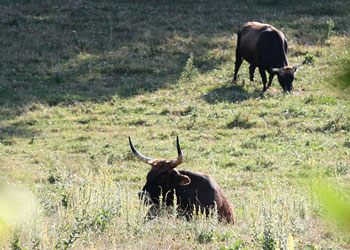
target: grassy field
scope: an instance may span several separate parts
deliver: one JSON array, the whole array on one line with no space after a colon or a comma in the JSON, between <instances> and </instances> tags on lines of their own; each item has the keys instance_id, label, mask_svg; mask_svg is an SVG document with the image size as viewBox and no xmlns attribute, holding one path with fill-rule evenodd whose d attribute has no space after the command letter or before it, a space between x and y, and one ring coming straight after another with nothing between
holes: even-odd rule
<instances>
[{"instance_id":1,"label":"grassy field","mask_svg":"<svg viewBox=\"0 0 350 250\"><path fill-rule=\"evenodd\" d=\"M329 214L317 191L329 188L337 200L349 201L350 161L350 112L349 88L338 82L343 70L349 61L350 5L348 1L318 1L304 0L288 1L266 0L174 1L2 0L0 7L0 248L25 249L323 249L350 249L350 240L348 231L350 223ZM176 134L180 139L185 162L177 168L210 174L224 190L237 215L237 225L220 224L215 217L208 219L199 217L190 222L176 218L176 213L166 212L160 218L147 223L142 220L147 210L136 197L144 183L149 167L135 159L126 140L130 135L136 148L146 156L176 158ZM254 84L249 82L247 62L242 65L236 85L232 85L237 30L244 23L252 20L269 23L277 27L287 35L289 43L288 59L293 66L307 58L312 62L297 70L293 95L285 95L275 78L268 92L262 93L261 79L257 71Z\"/></svg>"}]
</instances>

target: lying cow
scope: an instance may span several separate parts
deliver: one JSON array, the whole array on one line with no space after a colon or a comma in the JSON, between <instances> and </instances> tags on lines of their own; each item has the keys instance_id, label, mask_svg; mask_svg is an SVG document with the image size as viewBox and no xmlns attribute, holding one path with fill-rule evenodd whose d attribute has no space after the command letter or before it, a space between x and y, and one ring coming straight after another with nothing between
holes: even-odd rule
<instances>
[{"instance_id":1,"label":"lying cow","mask_svg":"<svg viewBox=\"0 0 350 250\"><path fill-rule=\"evenodd\" d=\"M178 156L176 160L158 159L152 159L144 156L135 149L129 136L129 141L132 152L143 162L152 166L147 176L147 181L139 195L141 197L146 196L150 201L152 205L147 215L148 219L151 219L159 213L160 205L173 206L174 195L176 195L178 214L183 214L187 219L191 218L194 212L197 213L200 211L208 216L216 206L219 219L231 223L235 223L235 218L234 213L229 201L225 196L222 190L212 178L206 175L189 171L179 170L175 169L183 160L178 138L177 139L177 146Z\"/></svg>"},{"instance_id":2,"label":"lying cow","mask_svg":"<svg viewBox=\"0 0 350 250\"><path fill-rule=\"evenodd\" d=\"M291 92L293 88L292 83L294 79L294 74L298 68L304 64L300 64L293 66L289 66L287 56L288 43L284 34L273 26L256 22L248 22L238 31L238 35L236 53L235 71L234 73L233 82L236 82L238 71L244 59L250 64L249 70L250 76L250 80L253 81L255 68L258 67L263 83L263 91L266 91L271 85L274 75L277 74L279 82L284 91ZM269 82L266 88L266 70L269 74Z\"/></svg>"}]
</instances>

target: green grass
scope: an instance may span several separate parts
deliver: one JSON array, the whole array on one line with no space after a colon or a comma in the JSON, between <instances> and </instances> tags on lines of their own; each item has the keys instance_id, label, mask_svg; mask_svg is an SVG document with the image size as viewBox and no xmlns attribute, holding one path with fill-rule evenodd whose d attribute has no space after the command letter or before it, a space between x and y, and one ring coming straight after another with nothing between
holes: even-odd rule
<instances>
[{"instance_id":1,"label":"green grass","mask_svg":"<svg viewBox=\"0 0 350 250\"><path fill-rule=\"evenodd\" d=\"M91 1L17 0L0 3L0 177L0 247L18 249L169 249L276 249L350 248L350 239L338 222L326 220L327 214L310 186L316 181L335 182L345 198L349 187L350 169L350 104L348 96L349 19L350 5L343 1L227 1ZM185 162L177 168L210 174L221 186L234 207L237 217L237 226L219 224L215 216L211 219L198 218L189 222L176 218L176 214L165 210L162 217L146 224L143 219L147 209L138 202L137 194L144 183L149 167L135 159L129 147L127 137L131 136L136 148L146 156L172 158L176 156L175 138L178 134ZM267 93L262 93L262 83L257 71L254 84L249 82L247 62L242 65L236 85L232 85L237 30L244 22L253 20L269 23L279 28L287 35L289 42L288 58L291 64L301 63L306 57L312 62L300 68L296 74L294 95L284 95L276 79ZM19 222L10 211L17 205L22 215ZM4 206L5 194L13 194L13 200Z\"/></svg>"}]
</instances>

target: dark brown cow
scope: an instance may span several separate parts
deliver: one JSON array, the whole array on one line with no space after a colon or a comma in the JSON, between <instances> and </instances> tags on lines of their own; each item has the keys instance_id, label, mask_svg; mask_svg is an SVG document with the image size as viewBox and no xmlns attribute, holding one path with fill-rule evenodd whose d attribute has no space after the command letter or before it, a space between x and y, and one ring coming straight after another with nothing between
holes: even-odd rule
<instances>
[{"instance_id":1,"label":"dark brown cow","mask_svg":"<svg viewBox=\"0 0 350 250\"><path fill-rule=\"evenodd\" d=\"M179 170L175 169L183 160L178 138L177 139L177 146L178 156L176 160L160 159L152 159L144 156L135 149L129 136L129 141L131 149L136 156L142 161L152 166L151 170L147 173L147 181L139 195L142 200L145 195L152 205L147 214L148 219L151 219L159 213L159 208L162 203L168 206L173 206L174 196L176 194L177 205L177 209L180 214L184 215L187 219L191 218L194 212L198 213L200 211L208 216L212 209L216 207L219 219L231 223L235 223L235 218L234 213L229 201L225 196L222 190L212 178L206 175L189 171Z\"/></svg>"},{"instance_id":2,"label":"dark brown cow","mask_svg":"<svg viewBox=\"0 0 350 250\"><path fill-rule=\"evenodd\" d=\"M271 85L274 75L277 74L279 82L284 91L291 92L293 88L294 73L302 64L291 66L288 65L287 53L288 45L285 35L273 26L256 22L248 22L242 26L238 33L236 53L235 71L233 81L236 82L238 71L244 59L250 64L249 70L250 76L250 80L253 81L255 68L258 67L263 83L263 91L266 91ZM269 74L269 82L266 88L266 70Z\"/></svg>"}]
</instances>

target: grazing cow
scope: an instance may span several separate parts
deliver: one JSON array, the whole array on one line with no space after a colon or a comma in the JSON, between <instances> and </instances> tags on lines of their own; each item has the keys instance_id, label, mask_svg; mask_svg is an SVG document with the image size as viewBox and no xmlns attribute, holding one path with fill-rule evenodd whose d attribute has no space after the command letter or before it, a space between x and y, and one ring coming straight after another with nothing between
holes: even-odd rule
<instances>
[{"instance_id":1,"label":"grazing cow","mask_svg":"<svg viewBox=\"0 0 350 250\"><path fill-rule=\"evenodd\" d=\"M177 209L180 215L184 215L187 219L191 218L195 211L196 215L199 211L203 214L209 215L212 209L216 207L218 216L221 221L223 220L229 223L235 223L235 218L234 213L229 201L225 196L222 190L212 178L206 175L189 171L179 170L175 169L183 160L178 137L177 138L177 146L178 156L176 160L160 159L152 159L144 156L135 149L129 136L129 141L132 152L143 162L152 166L147 176L147 181L139 195L140 199L145 199L145 195L152 205L147 214L147 218L151 219L159 213L160 205L173 206L174 196L176 196L177 204Z\"/></svg>"},{"instance_id":2,"label":"grazing cow","mask_svg":"<svg viewBox=\"0 0 350 250\"><path fill-rule=\"evenodd\" d=\"M242 26L238 33L236 53L235 71L233 81L236 82L238 71L244 59L250 64L249 70L250 76L250 80L253 81L255 68L258 67L263 83L263 91L266 91L271 85L274 75L277 74L279 82L284 91L291 92L293 88L292 83L294 79L294 74L298 67L302 66L304 64L300 64L293 66L289 66L287 56L288 43L284 34L273 26L256 22L248 22ZM266 88L266 70L269 74L269 82Z\"/></svg>"}]
</instances>

